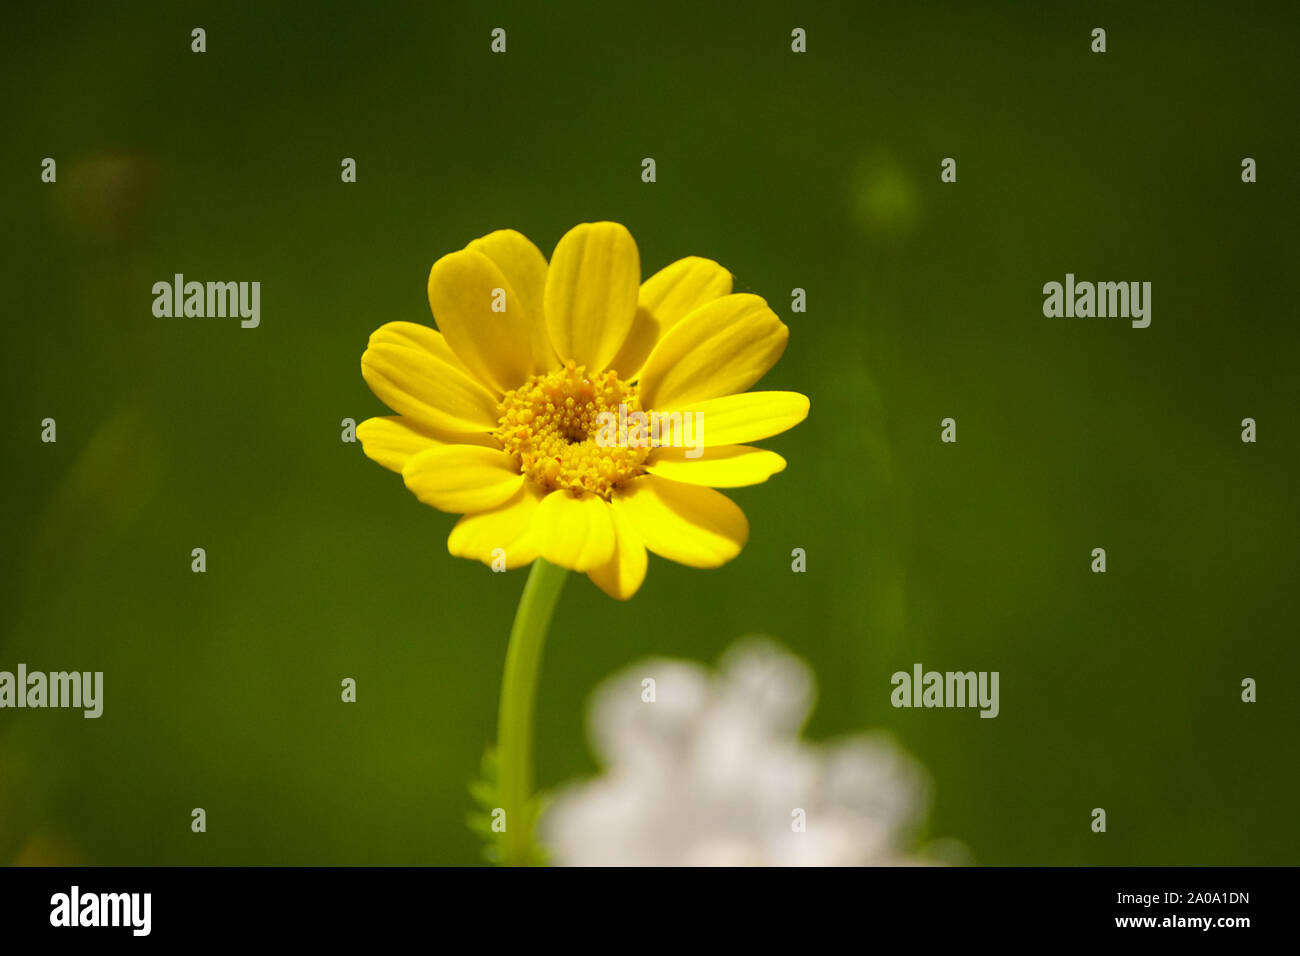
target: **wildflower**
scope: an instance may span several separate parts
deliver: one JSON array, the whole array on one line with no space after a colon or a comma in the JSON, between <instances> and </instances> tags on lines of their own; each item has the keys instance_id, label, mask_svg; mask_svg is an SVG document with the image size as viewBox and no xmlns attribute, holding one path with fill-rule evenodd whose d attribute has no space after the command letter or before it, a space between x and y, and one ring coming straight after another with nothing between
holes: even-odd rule
<instances>
[{"instance_id":1,"label":"wildflower","mask_svg":"<svg viewBox=\"0 0 1300 956\"><path fill-rule=\"evenodd\" d=\"M399 473L420 502L462 516L447 540L451 554L516 568L539 559L586 574L608 595L625 600L637 592L646 574L647 550L687 566L718 567L736 556L748 539L748 519L735 503L715 489L758 484L786 466L781 455L746 444L785 431L807 417L809 399L793 391L747 392L784 352L789 330L758 295L732 293L732 276L713 260L682 258L642 282L638 249L629 231L618 223L578 224L559 241L549 263L530 241L512 229L494 232L436 261L429 276L428 297L439 330L408 322L390 322L372 333L361 367L369 387L398 415L368 419L356 429L368 457ZM655 443L601 441L602 422L650 414L668 425ZM703 421L702 449L688 449L685 422Z\"/></svg>"},{"instance_id":2,"label":"wildflower","mask_svg":"<svg viewBox=\"0 0 1300 956\"><path fill-rule=\"evenodd\" d=\"M601 777L560 790L541 819L541 835L555 863L569 865L883 865L922 862L907 852L908 837L927 809L926 783L919 767L884 736L863 735L820 746L799 740L799 731L810 710L815 686L810 671L799 659L764 641L739 644L724 657L716 676L697 663L656 659L634 665L597 688L589 712L590 735L605 769ZM648 699L648 679L653 680L653 699Z\"/></svg>"}]
</instances>

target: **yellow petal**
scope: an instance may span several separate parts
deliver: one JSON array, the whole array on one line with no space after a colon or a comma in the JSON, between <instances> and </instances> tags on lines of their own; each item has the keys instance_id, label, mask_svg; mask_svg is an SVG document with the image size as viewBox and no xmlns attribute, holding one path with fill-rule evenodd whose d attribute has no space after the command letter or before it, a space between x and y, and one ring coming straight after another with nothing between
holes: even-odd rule
<instances>
[{"instance_id":1,"label":"yellow petal","mask_svg":"<svg viewBox=\"0 0 1300 956\"><path fill-rule=\"evenodd\" d=\"M646 469L650 474L680 482L711 487L741 487L765 482L770 476L785 469L787 461L772 451L741 445L724 445L692 449L678 448L658 448L651 452Z\"/></svg>"},{"instance_id":2,"label":"yellow petal","mask_svg":"<svg viewBox=\"0 0 1300 956\"><path fill-rule=\"evenodd\" d=\"M665 446L682 447L684 443L698 444L701 438L705 446L741 444L766 438L783 432L803 421L809 413L809 399L800 393L783 391L745 393L697 402L689 410L668 412L658 411L660 426L660 443Z\"/></svg>"},{"instance_id":3,"label":"yellow petal","mask_svg":"<svg viewBox=\"0 0 1300 956\"><path fill-rule=\"evenodd\" d=\"M745 391L773 366L785 349L789 331L760 296L742 293L729 295L699 307L679 322L661 338L649 357L642 373L640 388L643 407L655 409L688 407L693 403Z\"/></svg>"},{"instance_id":4,"label":"yellow petal","mask_svg":"<svg viewBox=\"0 0 1300 956\"><path fill-rule=\"evenodd\" d=\"M627 600L635 594L643 582L647 566L647 553L640 535L618 509L610 508L616 538L614 554L607 562L588 571L589 578L608 595L618 600Z\"/></svg>"},{"instance_id":5,"label":"yellow petal","mask_svg":"<svg viewBox=\"0 0 1300 956\"><path fill-rule=\"evenodd\" d=\"M406 486L421 502L450 513L475 513L496 508L512 497L525 481L517 463L511 456L500 450L470 445L448 445L427 450L409 459L402 472Z\"/></svg>"},{"instance_id":6,"label":"yellow petal","mask_svg":"<svg viewBox=\"0 0 1300 956\"><path fill-rule=\"evenodd\" d=\"M528 321L532 372L541 374L554 368L559 364L546 329L544 310L544 294L548 263L541 251L522 234L514 230L504 229L495 231L468 244L467 249L483 253L501 269Z\"/></svg>"},{"instance_id":7,"label":"yellow petal","mask_svg":"<svg viewBox=\"0 0 1300 956\"><path fill-rule=\"evenodd\" d=\"M614 497L612 504L639 532L647 548L660 556L688 566L703 568L720 566L736 556L748 539L748 522L742 510L729 499L713 489L684 484L651 475L644 475L629 482L623 494Z\"/></svg>"},{"instance_id":8,"label":"yellow petal","mask_svg":"<svg viewBox=\"0 0 1300 956\"><path fill-rule=\"evenodd\" d=\"M646 308L658 321L663 332L667 332L683 318L702 305L732 293L733 276L716 261L700 257L685 257L660 270L644 282L639 291L638 304Z\"/></svg>"},{"instance_id":9,"label":"yellow petal","mask_svg":"<svg viewBox=\"0 0 1300 956\"><path fill-rule=\"evenodd\" d=\"M472 374L457 357L441 333L427 325L402 321L393 321L385 324L374 331L369 338L369 345L384 344L402 346L432 353L437 359L473 379Z\"/></svg>"},{"instance_id":10,"label":"yellow petal","mask_svg":"<svg viewBox=\"0 0 1300 956\"><path fill-rule=\"evenodd\" d=\"M546 496L538 507L533 520L534 542L541 556L552 563L577 571L588 571L608 561L614 552L615 536L609 504L598 496L588 493L576 497L565 490L556 490Z\"/></svg>"},{"instance_id":11,"label":"yellow petal","mask_svg":"<svg viewBox=\"0 0 1300 956\"><path fill-rule=\"evenodd\" d=\"M686 257L667 266L643 282L639 288L637 314L627 338L611 365L625 381L635 379L659 338L693 310L706 303L731 293L733 280L731 274L715 261L699 257Z\"/></svg>"},{"instance_id":12,"label":"yellow petal","mask_svg":"<svg viewBox=\"0 0 1300 956\"><path fill-rule=\"evenodd\" d=\"M633 323L623 344L609 365L625 381L633 381L638 377L646 359L660 337L660 328L658 320L645 308L638 306Z\"/></svg>"},{"instance_id":13,"label":"yellow petal","mask_svg":"<svg viewBox=\"0 0 1300 956\"><path fill-rule=\"evenodd\" d=\"M493 566L499 548L507 570L531 563L538 554L530 532L533 518L544 492L539 486L527 483L502 505L490 511L462 516L449 534L448 549L453 556L478 560L489 566Z\"/></svg>"},{"instance_id":14,"label":"yellow petal","mask_svg":"<svg viewBox=\"0 0 1300 956\"><path fill-rule=\"evenodd\" d=\"M356 426L356 437L362 442L364 454L386 468L400 473L407 460L417 454L430 448L440 446L444 443L411 424L412 420L399 416L369 418Z\"/></svg>"},{"instance_id":15,"label":"yellow petal","mask_svg":"<svg viewBox=\"0 0 1300 956\"><path fill-rule=\"evenodd\" d=\"M511 285L497 263L478 250L465 249L442 257L432 267L428 283L428 297L435 320L451 348L469 370L499 392L517 387L533 372L530 320L523 299Z\"/></svg>"},{"instance_id":16,"label":"yellow petal","mask_svg":"<svg viewBox=\"0 0 1300 956\"><path fill-rule=\"evenodd\" d=\"M363 377L377 397L394 410L415 420L415 424L448 440L457 440L458 436L493 431L499 415L496 399L456 361L438 332L412 323L389 323L374 332L361 361Z\"/></svg>"},{"instance_id":17,"label":"yellow petal","mask_svg":"<svg viewBox=\"0 0 1300 956\"><path fill-rule=\"evenodd\" d=\"M623 225L611 222L579 224L563 236L555 248L547 274L544 311L551 340L561 360L572 360L594 372L606 369L626 338L636 313L640 271L639 254L633 237Z\"/></svg>"}]
</instances>

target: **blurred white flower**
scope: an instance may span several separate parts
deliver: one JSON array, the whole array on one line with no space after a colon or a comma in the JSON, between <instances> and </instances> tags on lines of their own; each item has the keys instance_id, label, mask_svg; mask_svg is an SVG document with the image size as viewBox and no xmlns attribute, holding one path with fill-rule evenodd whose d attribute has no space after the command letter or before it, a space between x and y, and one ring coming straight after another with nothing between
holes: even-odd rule
<instances>
[{"instance_id":1,"label":"blurred white flower","mask_svg":"<svg viewBox=\"0 0 1300 956\"><path fill-rule=\"evenodd\" d=\"M663 659L644 661L605 681L594 694L589 716L592 743L605 768L604 775L556 793L541 821L543 840L557 865L894 865L926 862L907 855L908 840L928 808L927 786L921 768L882 735L863 735L833 743L815 744L799 740L799 732L812 707L815 681L805 663L770 643L753 639L734 646L723 658L716 674L693 662Z\"/></svg>"}]
</instances>

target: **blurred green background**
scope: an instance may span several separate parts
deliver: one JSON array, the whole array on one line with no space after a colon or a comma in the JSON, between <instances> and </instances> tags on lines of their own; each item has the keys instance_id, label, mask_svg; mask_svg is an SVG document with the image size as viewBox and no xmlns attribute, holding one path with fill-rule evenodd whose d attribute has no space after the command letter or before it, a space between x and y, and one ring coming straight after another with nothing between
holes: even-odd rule
<instances>
[{"instance_id":1,"label":"blurred green background","mask_svg":"<svg viewBox=\"0 0 1300 956\"><path fill-rule=\"evenodd\" d=\"M538 715L539 783L549 787L594 770L583 729L586 695L605 676L652 653L712 661L738 635L769 633L809 661L821 681L810 737L887 727L931 772L935 795L929 834L960 839L983 864L1284 864L1300 859L1295 635L1297 280L1298 28L1295 6L943 5L824 6L754 2L738 5L407 4L387 7L194 3L39 6L4 12L3 289L5 547L1 552L0 669L105 671L105 715L0 710L0 861L118 864L402 864L479 862L465 787L493 735L504 643L525 572L501 575L445 553L452 517L426 507L340 435L340 420L387 413L358 371L368 333L387 320L431 321L424 289L431 262L494 228L517 227L547 252L573 223L614 218L633 230L646 274L685 254L717 258L791 325L788 353L759 387L798 389L813 399L809 421L766 444L789 458L786 473L733 495L752 521L751 543L730 566L704 573L653 559L643 591L623 605L574 576L563 595L544 663ZM1001 715L890 708L890 673L913 665L1001 672ZM244 331L234 319L155 319L150 286L179 272L192 279L261 281L262 327ZM1152 281L1152 322L1043 318L1041 286L1069 272L1082 279ZM1089 573L1091 548L1107 548L1109 573ZM1240 702L1241 678L1259 680L1259 703ZM339 702L341 678L358 680L358 704ZM507 29L507 55L489 53L489 32ZM190 808L207 809L208 833L190 832ZM1108 29L1108 53L1089 52L1094 26ZM791 28L807 29L808 53L790 53ZM341 158L357 159L358 183L340 183ZM1090 832L1091 808L1107 808L1108 833ZM1259 421L1258 444L1239 441L1245 416ZM1240 182L1244 156L1258 160L1258 184ZM207 53L190 53L191 28L207 29ZM807 289L808 312L790 314L792 288ZM208 573L190 573L193 547L207 549ZM45 156L58 160L57 184L39 182ZM44 417L57 419L58 444L40 443ZM938 441L945 416L958 423L958 444ZM958 182L940 183L942 158L957 159ZM792 548L807 549L808 573L791 573ZM658 182L641 183L641 158L657 160Z\"/></svg>"}]
</instances>

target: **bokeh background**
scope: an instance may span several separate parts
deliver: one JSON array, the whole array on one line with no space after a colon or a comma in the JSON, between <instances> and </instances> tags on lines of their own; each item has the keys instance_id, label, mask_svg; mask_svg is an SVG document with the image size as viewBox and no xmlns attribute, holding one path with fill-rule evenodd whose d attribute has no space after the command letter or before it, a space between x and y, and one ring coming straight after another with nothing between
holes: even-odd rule
<instances>
[{"instance_id":1,"label":"bokeh background","mask_svg":"<svg viewBox=\"0 0 1300 956\"><path fill-rule=\"evenodd\" d=\"M0 861L111 864L475 864L466 786L493 736L504 643L525 573L496 574L445 553L452 518L420 505L392 475L340 440L340 420L387 413L362 382L358 362L370 330L389 320L430 321L424 282L434 259L497 227L518 227L547 252L573 223L615 218L635 233L646 274L687 253L717 258L791 325L790 349L760 386L809 393L813 414L799 429L764 443L789 458L787 472L733 496L751 517L752 541L720 571L698 572L654 558L642 592L619 605L576 576L564 592L544 662L538 716L539 782L547 788L594 771L583 730L586 696L603 677L648 654L710 660L741 634L771 634L810 662L821 682L811 738L885 727L929 769L935 791L928 835L957 838L983 864L1280 864L1297 862L1296 404L1299 24L1294 6L1080 4L798 5L758 1L740 5L411 4L325 9L316 4L40 4L3 13L3 405L0 669L105 671L105 715L0 710ZM936 670L999 670L1002 714L891 708L889 674L918 662ZM262 327L244 331L234 319L155 319L150 286L179 272L192 279L261 281ZM1153 323L1042 317L1042 285L1070 271L1081 279L1152 281ZM1091 548L1107 548L1109 573L1089 573ZM489 31L507 28L507 55L489 53ZM808 54L790 53L791 28L807 29ZM358 680L357 704L339 702L341 678ZM42 418L57 419L58 444L39 442ZM357 159L358 183L340 183L341 158ZM208 573L190 573L191 548L207 549ZM1258 703L1240 702L1242 678L1259 680ZM1108 833L1090 832L1091 808L1108 810ZM1089 52L1094 26L1108 30L1108 53ZM945 416L957 419L958 444L938 441ZM39 182L45 156L57 158L58 184ZM190 832L192 807L207 809L208 833ZM958 183L940 183L942 158L957 159ZM1245 416L1258 420L1258 444L1239 441ZM206 28L208 52L190 53L190 30ZM807 313L790 314L792 288L807 289ZM1244 156L1258 160L1258 183L1240 181ZM642 158L657 160L658 182L641 183ZM791 573L794 547L807 549L807 573Z\"/></svg>"}]
</instances>

